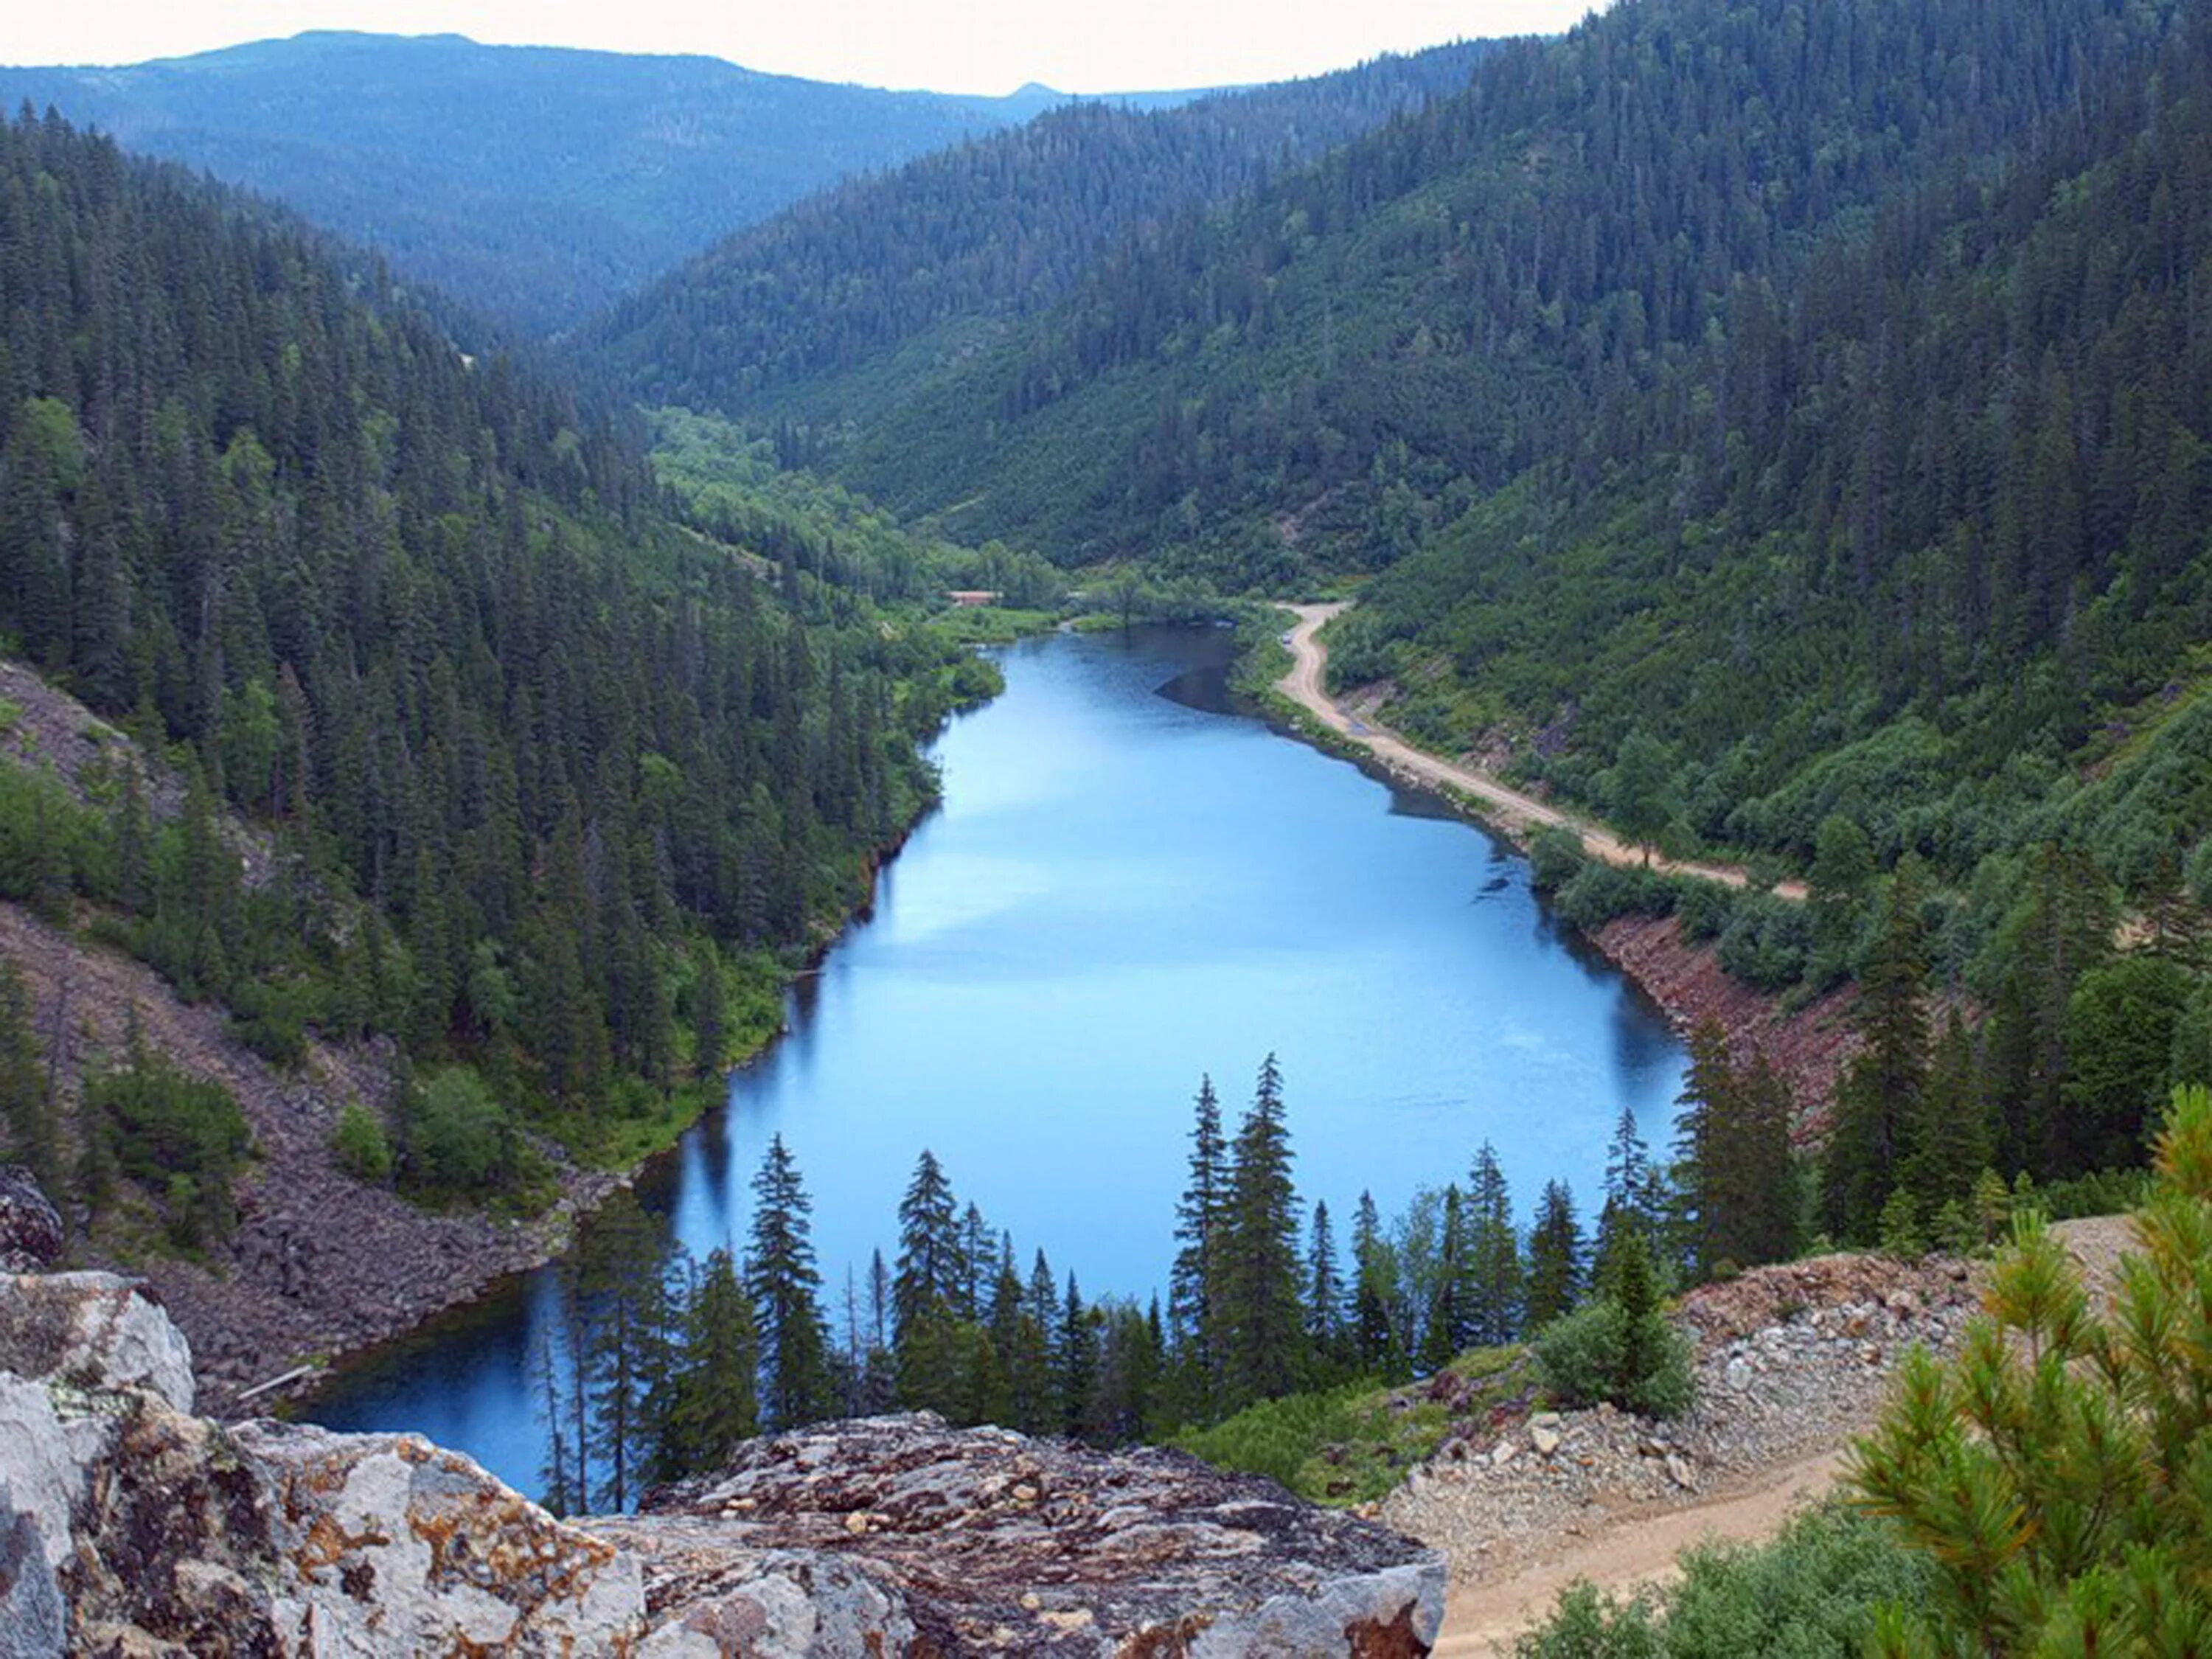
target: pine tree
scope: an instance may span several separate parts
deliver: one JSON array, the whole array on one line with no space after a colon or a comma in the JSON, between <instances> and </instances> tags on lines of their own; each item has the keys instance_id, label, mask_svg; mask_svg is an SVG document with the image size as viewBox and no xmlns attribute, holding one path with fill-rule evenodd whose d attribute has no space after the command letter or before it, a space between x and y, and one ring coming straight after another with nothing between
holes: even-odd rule
<instances>
[{"instance_id":1,"label":"pine tree","mask_svg":"<svg viewBox=\"0 0 2212 1659\"><path fill-rule=\"evenodd\" d=\"M1524 1328L1531 1332L1540 1330L1573 1308L1580 1298L1584 1279L1584 1245L1570 1188L1556 1179L1547 1183L1540 1200L1529 1242Z\"/></svg>"},{"instance_id":2,"label":"pine tree","mask_svg":"<svg viewBox=\"0 0 2212 1659\"><path fill-rule=\"evenodd\" d=\"M1307 1267L1307 1336L1316 1358L1324 1370L1333 1371L1344 1357L1345 1295L1328 1208L1324 1200L1316 1200L1310 1231Z\"/></svg>"},{"instance_id":3,"label":"pine tree","mask_svg":"<svg viewBox=\"0 0 2212 1659\"><path fill-rule=\"evenodd\" d=\"M769 1427L787 1428L817 1420L832 1407L827 1358L829 1342L818 1304L820 1282L811 1238L811 1204L796 1167L779 1134L773 1137L751 1187L756 1199L744 1276L757 1319L763 1366L762 1415Z\"/></svg>"},{"instance_id":4,"label":"pine tree","mask_svg":"<svg viewBox=\"0 0 2212 1659\"><path fill-rule=\"evenodd\" d=\"M2212 1559L2212 1526L2201 1492L2212 1413L2212 1091L2176 1090L2149 1200L2134 1218L2135 1250L2122 1261L2119 1292L2109 1313L2091 1300L2075 1261L2033 1212L2021 1216L1984 1297L1988 1316L1971 1326L1959 1356L1942 1364L1917 1347L1905 1359L1896 1394L1875 1432L1859 1445L1847 1478L1863 1504L1892 1520L1933 1571L1932 1594L1883 1613L1868 1650L1892 1659L1931 1654L2186 1654L2203 1650L2208 1624L2203 1577Z\"/></svg>"},{"instance_id":5,"label":"pine tree","mask_svg":"<svg viewBox=\"0 0 2212 1659\"><path fill-rule=\"evenodd\" d=\"M1297 1211L1279 1069L1271 1054L1261 1066L1252 1106L1242 1122L1234 1145L1229 1185L1229 1221L1222 1258L1221 1316L1224 1381L1229 1405L1275 1397L1293 1389L1302 1358Z\"/></svg>"},{"instance_id":6,"label":"pine tree","mask_svg":"<svg viewBox=\"0 0 2212 1659\"><path fill-rule=\"evenodd\" d=\"M1195 1101L1189 1160L1189 1182L1178 1205L1176 1236L1180 1243L1170 1276L1170 1313L1188 1414L1200 1420L1211 1419L1221 1395L1222 1369L1220 1299L1224 1275L1221 1253L1230 1228L1230 1168L1218 1102L1209 1077L1204 1077Z\"/></svg>"},{"instance_id":7,"label":"pine tree","mask_svg":"<svg viewBox=\"0 0 2212 1659\"><path fill-rule=\"evenodd\" d=\"M740 1281L730 1251L720 1248L708 1255L684 1310L681 1363L672 1412L672 1468L665 1473L672 1476L713 1471L723 1466L739 1443L758 1432L759 1343L751 1301Z\"/></svg>"},{"instance_id":8,"label":"pine tree","mask_svg":"<svg viewBox=\"0 0 2212 1659\"><path fill-rule=\"evenodd\" d=\"M1486 1139L1476 1152L1470 1176L1468 1245L1469 1321L1463 1336L1475 1346L1498 1346L1515 1340L1524 1317L1524 1275L1517 1231L1514 1224L1509 1186L1493 1146Z\"/></svg>"}]
</instances>

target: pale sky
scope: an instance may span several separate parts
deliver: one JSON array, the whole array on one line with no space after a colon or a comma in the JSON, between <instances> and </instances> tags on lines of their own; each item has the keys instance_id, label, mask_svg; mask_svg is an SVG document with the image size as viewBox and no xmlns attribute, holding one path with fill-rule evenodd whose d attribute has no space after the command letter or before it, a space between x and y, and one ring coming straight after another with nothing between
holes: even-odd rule
<instances>
[{"instance_id":1,"label":"pale sky","mask_svg":"<svg viewBox=\"0 0 2212 1659\"><path fill-rule=\"evenodd\" d=\"M757 70L879 86L1000 94L1033 80L1070 92L1162 89L1267 81L1340 68L1384 51L1408 51L1459 39L1565 29L1590 10L1592 0L0 0L0 64L127 64L324 27L401 33L459 33L485 42L575 46L637 52L696 52L721 57Z\"/></svg>"}]
</instances>

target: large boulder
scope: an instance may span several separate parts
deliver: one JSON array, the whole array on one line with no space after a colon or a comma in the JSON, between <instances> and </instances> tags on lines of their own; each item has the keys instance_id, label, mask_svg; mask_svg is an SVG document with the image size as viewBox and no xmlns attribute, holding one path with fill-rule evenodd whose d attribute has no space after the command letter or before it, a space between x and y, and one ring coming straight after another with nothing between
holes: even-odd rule
<instances>
[{"instance_id":1,"label":"large boulder","mask_svg":"<svg viewBox=\"0 0 2212 1659\"><path fill-rule=\"evenodd\" d=\"M638 1564L605 1542L560 1522L462 1456L411 1435L338 1435L319 1428L258 1422L234 1430L234 1441L272 1482L280 1584L273 1612L285 1650L321 1656L412 1653L499 1654L617 1654L632 1648L642 1626L643 1597Z\"/></svg>"},{"instance_id":2,"label":"large boulder","mask_svg":"<svg viewBox=\"0 0 2212 1659\"><path fill-rule=\"evenodd\" d=\"M662 1659L741 1653L753 1659L874 1653L935 1656L974 1653L1249 1659L1395 1659L1428 1653L1442 1618L1445 1572L1437 1555L1378 1526L1301 1503L1269 1481L1225 1474L1184 1455L1158 1449L1109 1454L992 1429L952 1431L934 1416L919 1414L836 1424L750 1443L723 1473L650 1493L637 1516L583 1523L641 1558L654 1626L644 1651Z\"/></svg>"},{"instance_id":3,"label":"large boulder","mask_svg":"<svg viewBox=\"0 0 2212 1659\"><path fill-rule=\"evenodd\" d=\"M367 1656L399 1653L571 1656L629 1653L643 1630L639 1567L605 1542L560 1523L462 1457L410 1437L349 1437L266 1423L226 1427L190 1414L191 1377L183 1339L162 1312L118 1279L82 1274L0 1278L0 1659L36 1655Z\"/></svg>"}]
</instances>

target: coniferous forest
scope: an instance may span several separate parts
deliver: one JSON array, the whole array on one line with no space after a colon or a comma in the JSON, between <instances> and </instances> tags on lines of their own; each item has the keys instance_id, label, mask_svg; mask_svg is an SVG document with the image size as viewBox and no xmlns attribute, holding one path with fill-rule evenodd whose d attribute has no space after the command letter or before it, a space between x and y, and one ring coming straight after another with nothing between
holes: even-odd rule
<instances>
[{"instance_id":1,"label":"coniferous forest","mask_svg":"<svg viewBox=\"0 0 2212 1659\"><path fill-rule=\"evenodd\" d=\"M860 599L691 530L659 493L633 426L528 368L472 355L363 259L256 205L144 162L49 116L0 132L0 622L29 665L133 733L183 777L175 811L155 811L149 781L128 764L80 800L27 770L6 769L9 893L64 915L79 894L187 997L218 1001L272 1059L295 1057L307 1031L395 1041L426 1078L416 1172L426 1187L493 1191L520 1179L513 1102L589 1147L627 1100L720 1068L729 975L758 977L759 953L808 946L864 896L873 865L933 796L915 741L987 681L948 644L872 625ZM242 822L264 858L229 851L226 820Z\"/></svg>"},{"instance_id":2,"label":"coniferous forest","mask_svg":"<svg viewBox=\"0 0 2212 1659\"><path fill-rule=\"evenodd\" d=\"M2003 1343L1918 1367L1856 1467L1866 1504L1923 1546L1876 1650L2013 1652L2012 1630L2203 1593L2145 1516L2205 1504L2205 1457L2154 1470L2143 1431L2201 1439L2212 978L2212 21L2179 0L1622 0L1561 36L1458 44L1273 88L989 112L845 98L885 128L787 135L795 184L715 219L652 192L650 258L596 217L561 270L513 157L477 181L491 207L367 249L325 174L280 204L125 150L64 106L0 124L0 665L34 708L0 696L0 901L35 947L112 952L303 1089L335 1048L373 1057L392 1100L348 1102L316 1157L408 1214L539 1216L592 1170L630 1172L714 1103L942 793L927 744L1006 684L980 645L1161 617L1237 624L1236 685L1263 697L1282 671L1279 601L1343 601L1320 637L1347 709L1613 831L1619 858L1571 824L1524 837L1529 886L1570 930L1655 929L1764 1021L1816 1023L1839 1057L1819 1092L1744 1030L1682 1018L1686 1078L1665 1127L1622 1111L1601 1172L1517 1168L1476 1132L1401 1202L1334 1213L1300 1182L1295 1087L1270 1054L1248 1091L1197 1082L1173 1212L1139 1216L1165 1273L1143 1299L988 1219L994 1200L922 1146L870 1261L823 1261L799 1159L771 1123L731 1236L696 1255L613 1176L531 1359L550 1505L619 1510L763 1431L900 1408L1105 1444L1162 1441L1350 1504L1401 1477L1415 1379L1666 1419L1691 1407L1692 1359L1667 1299L1816 1250L1978 1255L2014 1239L1990 1307L2032 1344L2030 1378ZM259 1145L240 1098L168 1051L136 1010L95 1053L0 959L0 1139L100 1250L225 1271ZM2086 1313L2040 1220L2148 1205L2162 1232L2112 1331ZM1531 1654L1668 1653L1643 1601L1572 1604ZM91 712L74 775L29 763L56 701ZM1785 1538L1778 1560L1854 1547L1830 1516ZM2017 1568L1994 1601L1975 1552L2008 1526ZM1101 886L1145 848L1084 848ZM1381 1443L1388 1467L1318 1456ZM535 157L562 137L518 115Z\"/></svg>"}]
</instances>

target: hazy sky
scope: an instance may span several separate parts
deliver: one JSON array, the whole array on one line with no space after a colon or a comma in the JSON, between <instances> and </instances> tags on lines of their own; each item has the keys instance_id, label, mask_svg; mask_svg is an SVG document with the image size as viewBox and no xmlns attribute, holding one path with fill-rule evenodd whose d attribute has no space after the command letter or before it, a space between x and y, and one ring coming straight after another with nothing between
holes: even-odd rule
<instances>
[{"instance_id":1,"label":"hazy sky","mask_svg":"<svg viewBox=\"0 0 2212 1659\"><path fill-rule=\"evenodd\" d=\"M565 45L631 51L712 53L759 70L881 86L1001 94L1032 79L1069 91L1160 89L1270 80L1340 67L1384 51L1413 49L1460 38L1564 29L1581 18L1592 0L0 0L0 64L124 64L323 27L410 33L455 31L487 42Z\"/></svg>"}]
</instances>

